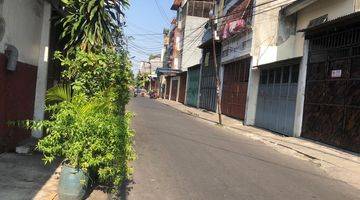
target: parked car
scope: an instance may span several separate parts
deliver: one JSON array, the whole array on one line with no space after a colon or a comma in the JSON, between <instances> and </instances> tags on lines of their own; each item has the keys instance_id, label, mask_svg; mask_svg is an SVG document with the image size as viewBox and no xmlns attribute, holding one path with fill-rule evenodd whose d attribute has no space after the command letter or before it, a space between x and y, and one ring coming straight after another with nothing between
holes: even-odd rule
<instances>
[{"instance_id":1,"label":"parked car","mask_svg":"<svg viewBox=\"0 0 360 200\"><path fill-rule=\"evenodd\" d=\"M143 97L146 96L147 91L144 89L142 89L138 88L134 90L134 97L141 96Z\"/></svg>"}]
</instances>

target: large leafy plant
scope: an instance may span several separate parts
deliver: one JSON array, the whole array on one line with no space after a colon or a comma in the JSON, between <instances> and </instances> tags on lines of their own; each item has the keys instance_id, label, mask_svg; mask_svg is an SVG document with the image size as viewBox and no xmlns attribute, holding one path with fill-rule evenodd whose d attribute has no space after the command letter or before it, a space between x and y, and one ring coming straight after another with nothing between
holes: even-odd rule
<instances>
[{"instance_id":1,"label":"large leafy plant","mask_svg":"<svg viewBox=\"0 0 360 200\"><path fill-rule=\"evenodd\" d=\"M75 47L79 47L84 50L90 51L105 46L118 46L117 44L121 42L122 34L122 28L123 24L122 20L124 15L123 11L129 4L128 0L62 0L65 15L60 21L64 29L63 31L62 38L65 38L67 42L66 48L70 49Z\"/></svg>"},{"instance_id":2,"label":"large leafy plant","mask_svg":"<svg viewBox=\"0 0 360 200\"><path fill-rule=\"evenodd\" d=\"M124 109L130 98L129 92L129 88L132 83L132 73L129 60L126 52L118 52L110 49L104 50L99 53L86 52L86 51L78 49L71 57L67 56L63 56L60 52L56 52L56 57L61 60L61 63L65 70L62 74L63 78L68 82L72 82L72 86L75 92L83 93L89 96L93 96L109 88L114 88L116 91L117 97L117 103L123 106L120 108L123 114Z\"/></svg>"},{"instance_id":3,"label":"large leafy plant","mask_svg":"<svg viewBox=\"0 0 360 200\"><path fill-rule=\"evenodd\" d=\"M57 156L61 156L65 158L71 166L82 169L85 171L91 171L97 174L101 183L110 184L119 186L122 182L132 171L127 163L135 158L133 147L133 132L130 127L131 114L119 115L117 112L117 104L114 103L115 95L114 91L107 91L91 97L81 94L77 94L69 101L64 101L47 107L47 110L52 113L50 119L39 122L34 122L28 123L28 126L34 129L45 129L48 135L39 142L37 148L43 152L45 163L52 162Z\"/></svg>"},{"instance_id":4,"label":"large leafy plant","mask_svg":"<svg viewBox=\"0 0 360 200\"><path fill-rule=\"evenodd\" d=\"M88 171L92 171L97 173L102 183L108 183L119 186L122 182L131 172L128 162L134 159L133 140L133 132L130 128L131 113L125 112L125 106L130 99L129 88L132 83L132 76L128 54L122 44L123 9L128 6L128 0L61 0L64 13L60 22L63 28L62 38L66 41L65 53L56 52L55 57L60 60L63 68L62 81L67 84L56 86L48 91L47 99L48 105L46 109L50 116L48 120L37 122L27 122L27 126L33 129L44 129L47 135L39 141L37 148L43 152L45 162L51 162L58 156L65 158L71 166Z\"/></svg>"}]
</instances>

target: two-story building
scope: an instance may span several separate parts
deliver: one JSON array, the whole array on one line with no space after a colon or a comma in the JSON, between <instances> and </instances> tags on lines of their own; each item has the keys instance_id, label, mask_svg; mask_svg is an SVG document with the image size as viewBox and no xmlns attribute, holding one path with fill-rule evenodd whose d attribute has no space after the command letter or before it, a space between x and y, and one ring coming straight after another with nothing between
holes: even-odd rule
<instances>
[{"instance_id":1,"label":"two-story building","mask_svg":"<svg viewBox=\"0 0 360 200\"><path fill-rule=\"evenodd\" d=\"M301 136L313 139L357 152L360 152L359 119L359 91L360 87L357 75L358 67L358 59L359 33L359 0L306 0L269 2L265 0L257 0L256 4L253 29L253 45L252 50L253 62L250 74L248 101L246 116L246 124L254 125L268 129L291 136Z\"/></svg>"},{"instance_id":2,"label":"two-story building","mask_svg":"<svg viewBox=\"0 0 360 200\"><path fill-rule=\"evenodd\" d=\"M174 66L176 66L179 73L171 77L169 81L170 82L169 95L168 94L169 99L182 102L185 102L185 98L188 90L192 91L194 89L188 87L188 76L187 72L190 67L198 67L201 62L202 54L202 50L197 47L201 44L201 42L204 30L203 28L208 20L210 11L213 7L213 0L174 0L171 9L177 12L176 26L175 29L178 34L175 37L175 48L178 53L176 59L174 56Z\"/></svg>"}]
</instances>

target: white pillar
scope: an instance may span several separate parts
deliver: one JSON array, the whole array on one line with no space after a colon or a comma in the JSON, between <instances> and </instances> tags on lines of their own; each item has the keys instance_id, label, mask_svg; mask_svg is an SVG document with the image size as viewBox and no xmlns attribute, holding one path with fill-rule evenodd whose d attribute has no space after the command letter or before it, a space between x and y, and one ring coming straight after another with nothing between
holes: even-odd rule
<instances>
[{"instance_id":1,"label":"white pillar","mask_svg":"<svg viewBox=\"0 0 360 200\"><path fill-rule=\"evenodd\" d=\"M251 61L250 67L249 78L247 96L245 112L245 116L244 123L246 125L255 125L256 111L257 100L258 94L258 90L260 78L260 70L257 68L253 68L253 58Z\"/></svg>"},{"instance_id":2,"label":"white pillar","mask_svg":"<svg viewBox=\"0 0 360 200\"><path fill-rule=\"evenodd\" d=\"M50 30L51 22L50 24L51 12L51 5L47 1L43 1L43 15L41 32L40 49L39 55L37 75L36 90L35 98L34 113L34 120L44 120L45 102L45 97L47 86L48 64L48 56L49 46ZM32 136L36 138L42 138L42 131L33 131Z\"/></svg>"},{"instance_id":3,"label":"white pillar","mask_svg":"<svg viewBox=\"0 0 360 200\"><path fill-rule=\"evenodd\" d=\"M360 0L354 0L354 12L356 12L360 11Z\"/></svg>"},{"instance_id":4,"label":"white pillar","mask_svg":"<svg viewBox=\"0 0 360 200\"><path fill-rule=\"evenodd\" d=\"M178 103L180 92L180 86L181 84L180 83L181 79L179 75L178 77L176 77L178 81L177 82L177 93L176 100Z\"/></svg>"},{"instance_id":5,"label":"white pillar","mask_svg":"<svg viewBox=\"0 0 360 200\"><path fill-rule=\"evenodd\" d=\"M303 115L304 105L305 95L306 81L307 67L308 59L309 45L309 41L305 40L304 44L303 57L299 67L299 75L298 88L296 102L296 107L294 123L294 136L296 137L300 137L302 128Z\"/></svg>"},{"instance_id":6,"label":"white pillar","mask_svg":"<svg viewBox=\"0 0 360 200\"><path fill-rule=\"evenodd\" d=\"M172 83L173 77L170 77L170 82L169 91L169 95L168 100L171 100L172 90Z\"/></svg>"}]
</instances>

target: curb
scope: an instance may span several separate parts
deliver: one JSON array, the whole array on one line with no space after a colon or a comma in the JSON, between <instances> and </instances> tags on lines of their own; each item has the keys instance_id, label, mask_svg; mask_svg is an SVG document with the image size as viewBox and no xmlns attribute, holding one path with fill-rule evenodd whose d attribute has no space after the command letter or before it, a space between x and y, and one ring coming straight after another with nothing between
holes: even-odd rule
<instances>
[{"instance_id":1,"label":"curb","mask_svg":"<svg viewBox=\"0 0 360 200\"><path fill-rule=\"evenodd\" d=\"M256 133L253 131L239 128L229 125L224 125L221 127L228 129L234 134L241 135L245 137L249 138L253 140L257 140L263 143L276 151L280 153L289 155L310 162L318 167L320 167L327 172L330 177L348 184L360 190L360 184L359 179L355 178L357 174L357 170L348 169L346 165L340 166L330 161L318 157L316 151L321 154L326 154L330 159L328 160L338 159L352 164L350 165L360 166L360 163L356 157L357 155L350 152L343 152L343 150L339 149L319 143L311 141L307 141L307 142L322 146L326 149L322 150L317 150L316 147L308 146L305 144L302 145L295 142L289 141L284 141L280 139L265 136L260 133ZM173 105L166 101L158 100L159 102L176 110L184 114L194 117L199 120L215 125L218 124L213 120L207 119L199 114L191 111L187 107L183 108ZM309 151L314 151L315 155L302 151L301 148L303 148ZM300 149L292 147L292 145L298 146ZM355 156L347 158L347 154L351 154L348 156ZM288 143L289 145L285 144Z\"/></svg>"}]
</instances>

